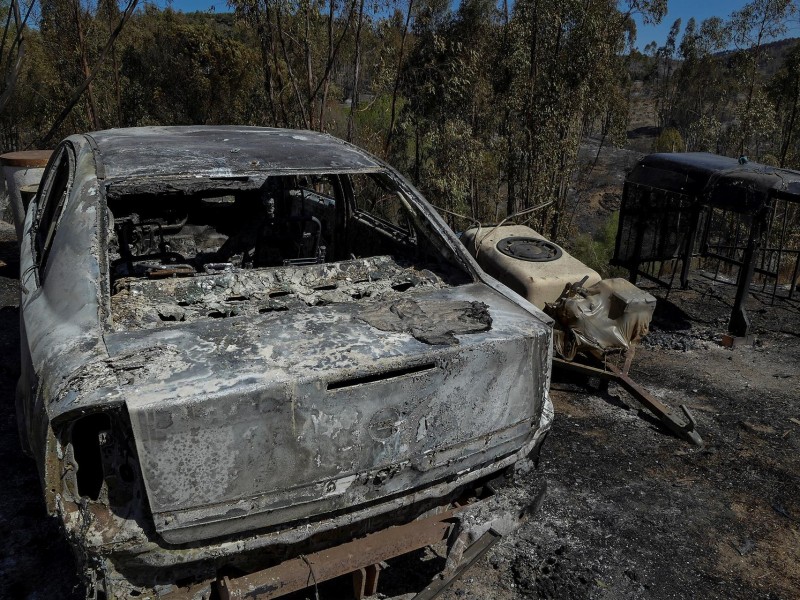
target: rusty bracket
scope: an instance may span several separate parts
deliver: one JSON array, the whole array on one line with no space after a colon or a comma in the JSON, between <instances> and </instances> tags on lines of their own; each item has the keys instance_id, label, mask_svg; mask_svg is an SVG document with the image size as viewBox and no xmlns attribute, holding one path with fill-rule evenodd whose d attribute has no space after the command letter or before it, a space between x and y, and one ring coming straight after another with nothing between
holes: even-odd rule
<instances>
[{"instance_id":1,"label":"rusty bracket","mask_svg":"<svg viewBox=\"0 0 800 600\"><path fill-rule=\"evenodd\" d=\"M352 574L355 594L357 598L374 595L376 591L380 565L390 559L432 545L449 538L458 514L484 500L480 499L475 502L462 505L452 505L438 514L402 525L390 527L340 545L285 561L277 565L250 574L237 577L221 577L212 582L212 598L223 600L233 600L239 598L257 598L263 600L277 598L343 575ZM209 588L200 585L184 588L169 596L170 600L190 600Z\"/></svg>"},{"instance_id":2,"label":"rusty bracket","mask_svg":"<svg viewBox=\"0 0 800 600\"><path fill-rule=\"evenodd\" d=\"M477 509L496 496L491 481L473 489L467 494L439 508L435 514L402 525L392 526L325 550L299 556L271 567L241 576L221 576L209 582L174 589L168 596L170 600L192 600L201 597L213 600L233 600L238 598L265 599L276 598L311 587L334 578L350 574L352 578L355 600L376 596L380 572L386 565L385 561L447 540L447 568L415 598L421 600L435 598L482 556L502 535L491 528L474 543L467 545L467 534L461 528L461 512ZM531 505L519 514L520 523L540 506L546 485Z\"/></svg>"},{"instance_id":3,"label":"rusty bracket","mask_svg":"<svg viewBox=\"0 0 800 600\"><path fill-rule=\"evenodd\" d=\"M190 277L195 275L196 271L192 267L181 265L174 266L153 267L148 270L146 274L149 279L162 279L178 277Z\"/></svg>"},{"instance_id":4,"label":"rusty bracket","mask_svg":"<svg viewBox=\"0 0 800 600\"><path fill-rule=\"evenodd\" d=\"M218 581L216 586L220 599L252 598L267 599L276 598L337 577L365 569L362 593L368 591L366 586L372 587L370 574L377 584L377 573L367 572L367 568L408 552L435 544L447 537L452 524L451 519L458 509L452 509L437 516L386 529L329 549L293 559L255 573L235 578L226 578L223 586ZM354 582L360 588L358 577L354 577ZM227 593L227 598L221 592L224 587Z\"/></svg>"},{"instance_id":5,"label":"rusty bracket","mask_svg":"<svg viewBox=\"0 0 800 600\"><path fill-rule=\"evenodd\" d=\"M631 379L627 373L611 364L606 364L604 369L562 359L554 358L553 365L561 369L616 382L632 395L653 414L657 417L664 426L677 436L697 446L703 446L702 438L696 430L696 423L688 408L681 403L680 408L683 414L683 418L678 417L674 410L659 400L647 390Z\"/></svg>"},{"instance_id":6,"label":"rusty bracket","mask_svg":"<svg viewBox=\"0 0 800 600\"><path fill-rule=\"evenodd\" d=\"M355 600L364 600L362 598L374 596L377 592L377 588L381 565L376 563L353 571L353 582L354 596Z\"/></svg>"}]
</instances>

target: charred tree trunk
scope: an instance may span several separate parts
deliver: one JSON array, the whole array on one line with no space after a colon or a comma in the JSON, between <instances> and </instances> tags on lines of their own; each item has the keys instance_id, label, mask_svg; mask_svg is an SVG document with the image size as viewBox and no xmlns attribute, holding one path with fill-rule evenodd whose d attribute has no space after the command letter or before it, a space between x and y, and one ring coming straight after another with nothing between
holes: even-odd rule
<instances>
[{"instance_id":1,"label":"charred tree trunk","mask_svg":"<svg viewBox=\"0 0 800 600\"><path fill-rule=\"evenodd\" d=\"M420 180L421 162L420 137L419 124L415 122L415 151L414 174L414 184L417 186Z\"/></svg>"},{"instance_id":2,"label":"charred tree trunk","mask_svg":"<svg viewBox=\"0 0 800 600\"><path fill-rule=\"evenodd\" d=\"M310 128L310 125L304 102L293 70L284 37L280 4L276 9L276 22L278 33L278 37L282 53L286 66L288 76L295 95L297 105L303 125L306 129Z\"/></svg>"},{"instance_id":3,"label":"charred tree trunk","mask_svg":"<svg viewBox=\"0 0 800 600\"><path fill-rule=\"evenodd\" d=\"M89 82L86 87L86 98L87 118L93 129L96 130L100 129L94 97L92 85L90 79L93 80L88 62L86 44L82 19L80 0L73 0L73 14L76 33L78 41L80 58L80 67L84 80Z\"/></svg>"},{"instance_id":4,"label":"charred tree trunk","mask_svg":"<svg viewBox=\"0 0 800 600\"><path fill-rule=\"evenodd\" d=\"M334 0L330 1L330 12L328 28L329 47L328 48L328 56L325 73L320 81L317 85L314 94L315 99L321 89L323 89L323 95L320 110L320 130L324 129L324 117L329 89L331 75L340 46L346 35L351 23L355 9L355 0L352 1L350 7L343 31L334 45L331 45L333 37L333 18L335 6Z\"/></svg>"},{"instance_id":5,"label":"charred tree trunk","mask_svg":"<svg viewBox=\"0 0 800 600\"><path fill-rule=\"evenodd\" d=\"M271 120L269 124L273 126L279 126L279 120L275 97L275 88L271 64L272 58L272 50L273 44L268 12L268 8L265 6L263 12L261 2L256 2L253 12L253 17L257 35L259 40L260 52L262 61L263 83L267 98L269 111Z\"/></svg>"},{"instance_id":6,"label":"charred tree trunk","mask_svg":"<svg viewBox=\"0 0 800 600\"><path fill-rule=\"evenodd\" d=\"M284 100L283 92L286 87L281 71L276 65L279 65L278 48L278 44L275 40L276 36L275 33L276 25L274 21L269 1L265 0L265 8L266 28L269 34L270 54L272 62L276 67L274 72L277 86L277 108L280 108L280 124L286 126L290 124L289 112Z\"/></svg>"},{"instance_id":7,"label":"charred tree trunk","mask_svg":"<svg viewBox=\"0 0 800 600\"><path fill-rule=\"evenodd\" d=\"M800 76L796 76L793 102L787 127L786 135L781 148L780 159L780 167L786 167L786 159L789 149L791 146L792 138L796 122L798 110L798 105L800 102Z\"/></svg>"},{"instance_id":8,"label":"charred tree trunk","mask_svg":"<svg viewBox=\"0 0 800 600\"><path fill-rule=\"evenodd\" d=\"M119 22L107 41L101 52L94 70L90 72L88 77L74 90L72 95L66 106L57 117L46 134L37 139L32 145L39 146L46 144L64 121L69 116L73 109L96 75L99 69L104 63L111 48L135 9L139 0L130 0L123 13Z\"/></svg>"},{"instance_id":9,"label":"charred tree trunk","mask_svg":"<svg viewBox=\"0 0 800 600\"><path fill-rule=\"evenodd\" d=\"M316 94L314 82L313 63L313 58L311 44L311 4L309 0L306 0L305 4L303 49L306 69L306 76L308 111L308 125L310 129L314 129L314 121L316 114L315 104L316 98Z\"/></svg>"},{"instance_id":10,"label":"charred tree trunk","mask_svg":"<svg viewBox=\"0 0 800 600\"><path fill-rule=\"evenodd\" d=\"M361 52L361 33L363 21L364 0L360 0L359 5L355 38L354 74L353 85L353 90L347 128L347 140L352 142L355 132L355 113L358 107L360 70Z\"/></svg>"},{"instance_id":11,"label":"charred tree trunk","mask_svg":"<svg viewBox=\"0 0 800 600\"><path fill-rule=\"evenodd\" d=\"M396 103L400 85L402 72L402 68L404 57L405 44L408 32L414 4L414 0L409 0L407 13L402 34L397 67L391 102L390 120L384 151L385 156L388 157L390 153L393 134L396 116Z\"/></svg>"},{"instance_id":12,"label":"charred tree trunk","mask_svg":"<svg viewBox=\"0 0 800 600\"><path fill-rule=\"evenodd\" d=\"M8 57L6 63L5 84L5 88L0 96L0 114L4 112L7 105L15 90L26 48L25 37L25 27L34 5L34 1L30 4L23 19L19 7L18 0L12 0L9 9L9 24L12 14L16 30L16 34L8 53ZM3 50L5 45L5 36L8 30L8 25L4 34ZM16 48L16 57L13 56Z\"/></svg>"},{"instance_id":13,"label":"charred tree trunk","mask_svg":"<svg viewBox=\"0 0 800 600\"><path fill-rule=\"evenodd\" d=\"M333 61L333 33L335 6L335 0L329 0L329 11L327 27L327 64L330 65ZM327 71L323 80L322 95L319 116L319 127L320 131L324 131L325 127L325 121L324 121L330 82Z\"/></svg>"}]
</instances>

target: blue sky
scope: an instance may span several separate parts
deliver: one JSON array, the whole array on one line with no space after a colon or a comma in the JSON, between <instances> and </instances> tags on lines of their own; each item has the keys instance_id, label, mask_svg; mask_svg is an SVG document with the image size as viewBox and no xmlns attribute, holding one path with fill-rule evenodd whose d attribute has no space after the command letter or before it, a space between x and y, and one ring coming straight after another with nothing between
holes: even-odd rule
<instances>
[{"instance_id":1,"label":"blue sky","mask_svg":"<svg viewBox=\"0 0 800 600\"><path fill-rule=\"evenodd\" d=\"M664 43L670 28L676 19L681 18L683 28L690 17L694 17L699 25L704 19L715 16L725 19L733 12L739 9L746 4L748 0L668 0L668 13L659 25L643 25L640 19L637 19L638 30L637 41L637 46L641 49L653 40L660 45ZM800 24L795 20L789 27L786 37L800 37Z\"/></svg>"},{"instance_id":2,"label":"blue sky","mask_svg":"<svg viewBox=\"0 0 800 600\"><path fill-rule=\"evenodd\" d=\"M694 16L698 23L707 18L714 16L725 18L748 2L745 0L668 0L668 14L659 25L644 25L638 20L638 33L637 46L642 50L650 41L656 41L660 46L664 42L672 23L678 18L682 18L682 27L689 19ZM225 0L171 0L172 9L188 12L198 10L205 11L212 8L218 12L226 12L230 10ZM787 37L800 37L800 23L796 20L790 25ZM164 6L168 4L168 0L156 0L157 4Z\"/></svg>"}]
</instances>

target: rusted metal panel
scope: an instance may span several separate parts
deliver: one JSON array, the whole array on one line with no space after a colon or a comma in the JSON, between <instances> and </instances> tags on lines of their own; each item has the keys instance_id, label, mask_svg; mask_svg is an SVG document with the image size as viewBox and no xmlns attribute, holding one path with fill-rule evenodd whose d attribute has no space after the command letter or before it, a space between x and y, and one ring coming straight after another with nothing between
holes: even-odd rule
<instances>
[{"instance_id":1,"label":"rusted metal panel","mask_svg":"<svg viewBox=\"0 0 800 600\"><path fill-rule=\"evenodd\" d=\"M11 152L0 155L0 163L4 166L30 168L42 168L46 166L53 150L33 150L31 151L19 151Z\"/></svg>"},{"instance_id":2,"label":"rusted metal panel","mask_svg":"<svg viewBox=\"0 0 800 600\"><path fill-rule=\"evenodd\" d=\"M302 556L252 574L234 578L226 577L217 584L217 590L224 590L220 598L255 598L266 600L279 597L361 569L369 567L403 554L438 543L446 538L452 526L451 518L461 509L453 508L438 515L399 526L391 527L356 540L322 551ZM179 600L193 598L201 588L196 588L169 595L167 598ZM363 583L364 592L367 586L366 573Z\"/></svg>"},{"instance_id":3,"label":"rusted metal panel","mask_svg":"<svg viewBox=\"0 0 800 600\"><path fill-rule=\"evenodd\" d=\"M619 369L610 363L605 364L603 368L595 367L580 363L559 359L554 359L554 364L564 370L598 377L602 380L612 380L617 382L630 393L653 414L657 417L664 426L677 436L697 446L703 446L702 438L696 430L696 423L688 408L684 405L680 405L682 416L680 416L668 406L659 400L643 387L635 382L625 371Z\"/></svg>"}]
</instances>

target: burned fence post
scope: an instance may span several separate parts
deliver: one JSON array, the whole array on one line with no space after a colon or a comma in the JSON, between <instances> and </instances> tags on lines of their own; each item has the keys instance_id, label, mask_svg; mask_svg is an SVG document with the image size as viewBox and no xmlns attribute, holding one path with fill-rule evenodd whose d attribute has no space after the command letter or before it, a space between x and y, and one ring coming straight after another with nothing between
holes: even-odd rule
<instances>
[{"instance_id":1,"label":"burned fence post","mask_svg":"<svg viewBox=\"0 0 800 600\"><path fill-rule=\"evenodd\" d=\"M750 321L745 308L745 303L755 271L757 255L759 250L763 218L754 217L751 224L749 237L744 252L737 282L737 290L728 326L729 333L737 337L746 337L750 330Z\"/></svg>"}]
</instances>

